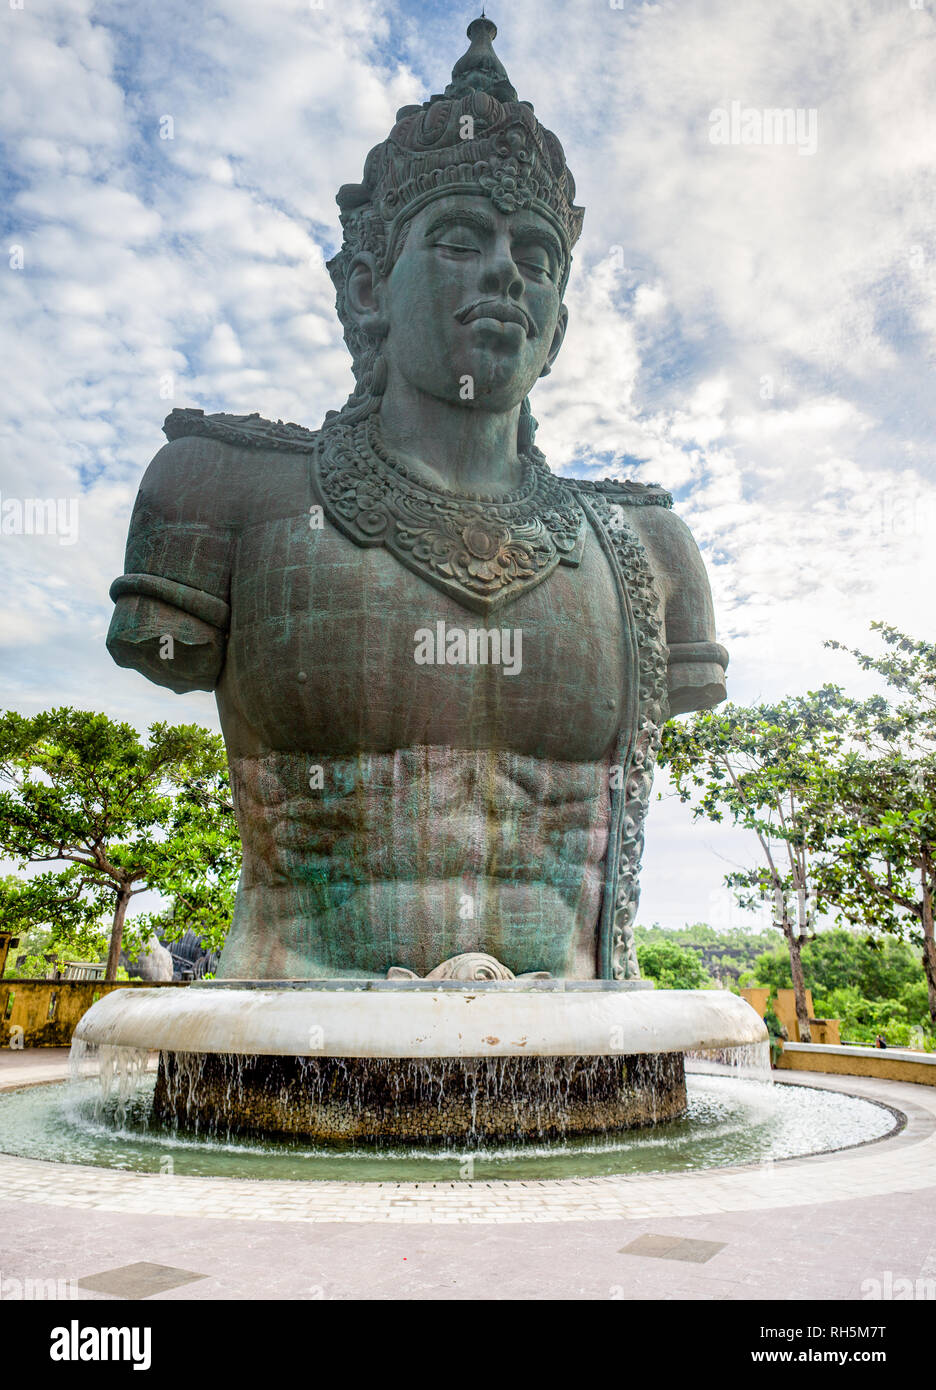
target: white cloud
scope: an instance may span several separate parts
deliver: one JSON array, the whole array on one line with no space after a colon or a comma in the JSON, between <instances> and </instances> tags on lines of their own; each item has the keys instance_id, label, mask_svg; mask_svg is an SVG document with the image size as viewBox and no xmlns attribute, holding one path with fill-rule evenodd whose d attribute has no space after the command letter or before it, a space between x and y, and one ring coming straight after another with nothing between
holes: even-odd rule
<instances>
[{"instance_id":1,"label":"white cloud","mask_svg":"<svg viewBox=\"0 0 936 1390\"><path fill-rule=\"evenodd\" d=\"M217 368L242 365L244 357L240 344L231 326L226 323L219 323L213 328L206 344L201 353L201 360L204 365Z\"/></svg>"},{"instance_id":2,"label":"white cloud","mask_svg":"<svg viewBox=\"0 0 936 1390\"><path fill-rule=\"evenodd\" d=\"M928 171L936 136L931 87L935 28L931 12L865 0L761 6L718 0L612 8L514 0L496 45L520 93L563 141L587 215L568 293L571 327L553 375L533 395L542 445L557 470L631 475L671 486L709 561L722 638L732 648L731 693L746 700L855 676L847 660L821 648L829 635L861 643L874 616L932 634L934 486L932 360L936 336L936 197ZM161 443L160 421L174 404L250 412L313 423L344 399L352 383L324 261L337 245L337 186L360 178L367 150L388 133L396 108L440 90L464 44L462 20L447 10L350 1L317 10L290 0L224 0L209 11L174 0L158 6L55 0L8 14L0 116L9 138L4 247L23 246L24 270L3 270L7 304L0 328L6 382L0 426L2 495L80 499L80 543L64 548L49 537L0 537L7 602L3 616L4 702L26 710L62 702L107 708L144 726L157 717L216 723L210 696L172 697L111 664L104 648L110 580L120 571L128 514L142 469ZM700 917L725 868L684 816L654 811L649 852L642 916ZM808 158L787 147L711 145L709 111L737 99L745 106L816 108L819 149ZM673 879L670 855L693 868ZM172 139L160 139L162 117L172 117Z\"/></svg>"}]
</instances>

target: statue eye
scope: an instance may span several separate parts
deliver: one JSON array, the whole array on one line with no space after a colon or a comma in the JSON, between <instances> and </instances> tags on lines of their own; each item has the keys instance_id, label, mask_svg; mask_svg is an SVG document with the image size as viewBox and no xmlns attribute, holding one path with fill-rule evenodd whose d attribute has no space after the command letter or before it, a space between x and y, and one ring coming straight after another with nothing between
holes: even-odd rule
<instances>
[{"instance_id":1,"label":"statue eye","mask_svg":"<svg viewBox=\"0 0 936 1390\"><path fill-rule=\"evenodd\" d=\"M552 278L552 268L548 254L537 247L524 247L515 256L516 264L540 277L544 276Z\"/></svg>"},{"instance_id":2,"label":"statue eye","mask_svg":"<svg viewBox=\"0 0 936 1390\"><path fill-rule=\"evenodd\" d=\"M461 257L481 254L490 230L485 222L477 225L473 216L454 215L451 211L448 215L442 215L429 225L425 232L427 248L437 249L447 256Z\"/></svg>"}]
</instances>

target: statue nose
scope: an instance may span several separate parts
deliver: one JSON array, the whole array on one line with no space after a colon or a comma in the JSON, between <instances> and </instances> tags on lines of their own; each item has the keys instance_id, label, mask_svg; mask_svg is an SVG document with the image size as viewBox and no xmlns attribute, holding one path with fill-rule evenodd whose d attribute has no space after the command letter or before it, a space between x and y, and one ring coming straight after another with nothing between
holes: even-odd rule
<instances>
[{"instance_id":1,"label":"statue nose","mask_svg":"<svg viewBox=\"0 0 936 1390\"><path fill-rule=\"evenodd\" d=\"M487 262L483 270L480 288L486 293L497 293L504 297L519 299L523 293L524 285L523 279L511 255L506 251L497 255Z\"/></svg>"}]
</instances>

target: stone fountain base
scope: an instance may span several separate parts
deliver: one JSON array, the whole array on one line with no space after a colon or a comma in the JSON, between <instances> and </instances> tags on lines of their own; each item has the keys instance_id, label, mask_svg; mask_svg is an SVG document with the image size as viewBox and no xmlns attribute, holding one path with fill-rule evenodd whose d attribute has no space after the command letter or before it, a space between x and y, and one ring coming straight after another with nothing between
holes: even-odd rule
<instances>
[{"instance_id":1,"label":"stone fountain base","mask_svg":"<svg viewBox=\"0 0 936 1390\"><path fill-rule=\"evenodd\" d=\"M98 1001L80 1021L74 1037L82 1043L161 1052L155 1104L158 1119L190 1129L290 1135L316 1141L512 1139L597 1133L672 1120L686 1109L683 1053L765 1045L765 1025L746 1001L723 991L655 991L648 982L569 981L539 978L507 981L350 980L205 982L182 990L115 991Z\"/></svg>"},{"instance_id":2,"label":"stone fountain base","mask_svg":"<svg viewBox=\"0 0 936 1390\"><path fill-rule=\"evenodd\" d=\"M644 1056L456 1058L449 1059L325 1058L161 1053L153 1117L173 1128L218 1134L251 1133L328 1143L548 1139L646 1126L681 1117L687 1107L683 1054L673 1053Z\"/></svg>"}]
</instances>

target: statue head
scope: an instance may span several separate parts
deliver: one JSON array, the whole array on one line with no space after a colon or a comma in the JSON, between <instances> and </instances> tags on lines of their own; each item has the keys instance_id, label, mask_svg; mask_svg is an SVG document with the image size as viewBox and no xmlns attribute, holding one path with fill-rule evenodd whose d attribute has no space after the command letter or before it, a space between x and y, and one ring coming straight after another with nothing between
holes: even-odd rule
<instances>
[{"instance_id":1,"label":"statue head","mask_svg":"<svg viewBox=\"0 0 936 1390\"><path fill-rule=\"evenodd\" d=\"M537 121L530 103L520 101L491 45L497 31L492 21L482 17L469 25L470 48L456 64L448 88L422 105L402 107L389 137L367 155L362 183L343 185L338 194L344 244L328 266L337 291L337 307L352 358L356 387L341 416L358 418L378 408L390 365L419 389L438 397L482 409L505 410L523 402L520 447L533 441L527 396L536 379L548 372L565 332L566 312L562 302L574 245L581 231L584 210L574 205L575 186L558 139Z\"/></svg>"}]
</instances>

